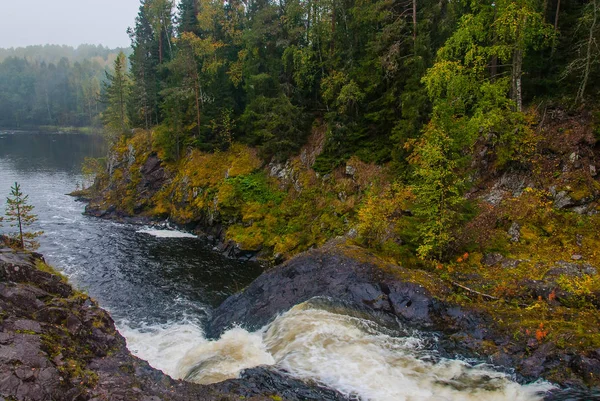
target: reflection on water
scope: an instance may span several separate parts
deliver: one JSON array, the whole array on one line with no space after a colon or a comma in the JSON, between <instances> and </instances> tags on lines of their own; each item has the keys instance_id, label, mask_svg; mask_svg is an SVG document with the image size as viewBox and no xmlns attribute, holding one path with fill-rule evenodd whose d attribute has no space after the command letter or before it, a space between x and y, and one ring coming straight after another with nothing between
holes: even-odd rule
<instances>
[{"instance_id":1,"label":"reflection on water","mask_svg":"<svg viewBox=\"0 0 600 401\"><path fill-rule=\"evenodd\" d=\"M6 132L0 131L0 158L6 163L10 163L10 169L27 173L33 171L64 172L78 173L85 157L100 157L106 154L106 144L102 137L93 135L67 134L46 134L23 132Z\"/></svg>"}]
</instances>

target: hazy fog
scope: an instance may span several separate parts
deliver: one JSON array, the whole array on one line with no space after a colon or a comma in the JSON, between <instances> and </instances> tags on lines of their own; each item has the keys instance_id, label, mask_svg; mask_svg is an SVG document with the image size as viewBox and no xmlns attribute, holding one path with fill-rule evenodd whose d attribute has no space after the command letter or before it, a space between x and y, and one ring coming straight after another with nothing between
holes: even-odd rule
<instances>
[{"instance_id":1,"label":"hazy fog","mask_svg":"<svg viewBox=\"0 0 600 401\"><path fill-rule=\"evenodd\" d=\"M75 46L83 43L100 44L111 47L124 47L130 44L126 31L127 27L133 26L140 0L30 0L26 1L8 0L0 0L0 48L16 47L39 44L63 44Z\"/></svg>"}]
</instances>

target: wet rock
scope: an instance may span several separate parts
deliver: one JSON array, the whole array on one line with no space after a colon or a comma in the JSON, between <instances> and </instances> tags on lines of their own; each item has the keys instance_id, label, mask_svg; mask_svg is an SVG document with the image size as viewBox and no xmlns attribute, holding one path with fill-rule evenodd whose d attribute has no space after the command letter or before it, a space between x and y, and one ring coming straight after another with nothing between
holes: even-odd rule
<instances>
[{"instance_id":1,"label":"wet rock","mask_svg":"<svg viewBox=\"0 0 600 401\"><path fill-rule=\"evenodd\" d=\"M82 327L82 323L75 315L71 314L70 313L66 320L65 325L68 331L72 334L77 334L81 328Z\"/></svg>"},{"instance_id":2,"label":"wet rock","mask_svg":"<svg viewBox=\"0 0 600 401\"><path fill-rule=\"evenodd\" d=\"M571 363L571 367L583 377L585 381L590 381L597 380L598 377L600 377L600 360L596 358L592 358L581 355L577 355L573 359Z\"/></svg>"},{"instance_id":3,"label":"wet rock","mask_svg":"<svg viewBox=\"0 0 600 401\"><path fill-rule=\"evenodd\" d=\"M407 320L413 322L424 323L430 321L429 312L432 305L432 297L421 287L412 283L393 283L389 285L390 291L388 297L393 311L396 315L401 316Z\"/></svg>"},{"instance_id":4,"label":"wet rock","mask_svg":"<svg viewBox=\"0 0 600 401\"><path fill-rule=\"evenodd\" d=\"M347 398L332 390L316 385L309 385L299 380L291 378L279 372L273 370L267 367L257 367L259 368L248 369L242 372L240 380L236 381L229 381L219 385L222 388L228 391L234 391L244 397L251 397L270 392L277 394L281 394L281 398L291 401L336 401L347 400Z\"/></svg>"},{"instance_id":5,"label":"wet rock","mask_svg":"<svg viewBox=\"0 0 600 401\"><path fill-rule=\"evenodd\" d=\"M40 310L34 314L35 318L43 322L58 325L64 324L71 313L68 309L64 308L54 307L49 307Z\"/></svg>"},{"instance_id":6,"label":"wet rock","mask_svg":"<svg viewBox=\"0 0 600 401\"><path fill-rule=\"evenodd\" d=\"M147 159L140 169L140 171L142 178L140 184L140 190L139 195L143 197L144 191L150 195L161 189L165 183L166 177L166 173L162 165L162 161L158 158L157 154L153 153Z\"/></svg>"},{"instance_id":7,"label":"wet rock","mask_svg":"<svg viewBox=\"0 0 600 401\"><path fill-rule=\"evenodd\" d=\"M578 261L583 259L583 256L579 254L575 254L571 256L571 259L575 261Z\"/></svg>"},{"instance_id":8,"label":"wet rock","mask_svg":"<svg viewBox=\"0 0 600 401\"><path fill-rule=\"evenodd\" d=\"M228 328L237 323L251 330L262 327L278 314L288 310L294 306L315 297L326 296L339 300L367 306L377 311L396 311L399 317L416 323L427 323L429 319L428 310L431 305L431 295L414 283L397 282L392 279L381 281L373 277L380 273L376 267L365 262L361 262L338 252L315 250L306 253L301 257L294 258L278 268L267 271L242 292L229 298L214 312L206 334L212 337L217 337Z\"/></svg>"},{"instance_id":9,"label":"wet rock","mask_svg":"<svg viewBox=\"0 0 600 401\"><path fill-rule=\"evenodd\" d=\"M235 324L241 324L250 330L255 330L263 326L280 313L287 311L298 304L320 296L325 296L342 301L348 301L358 305L365 305L377 311L393 311L402 319L417 324L428 324L430 320L429 309L432 305L432 296L421 287L413 283L398 281L389 276L383 280L382 274L376 266L357 260L337 251L314 250L308 252L264 273L242 292L227 299L220 307L215 310L207 331L209 337L217 337L227 329Z\"/></svg>"},{"instance_id":10,"label":"wet rock","mask_svg":"<svg viewBox=\"0 0 600 401\"><path fill-rule=\"evenodd\" d=\"M383 293L380 287L370 283L356 283L349 285L348 290L352 295L354 302L361 302L375 309L388 311L392 312L390 301L385 293Z\"/></svg>"},{"instance_id":11,"label":"wet rock","mask_svg":"<svg viewBox=\"0 0 600 401\"><path fill-rule=\"evenodd\" d=\"M520 365L520 370L523 375L529 377L540 377L545 369L545 363L548 357L551 353L555 347L552 343L544 343L535 349L532 355L524 360Z\"/></svg>"}]
</instances>

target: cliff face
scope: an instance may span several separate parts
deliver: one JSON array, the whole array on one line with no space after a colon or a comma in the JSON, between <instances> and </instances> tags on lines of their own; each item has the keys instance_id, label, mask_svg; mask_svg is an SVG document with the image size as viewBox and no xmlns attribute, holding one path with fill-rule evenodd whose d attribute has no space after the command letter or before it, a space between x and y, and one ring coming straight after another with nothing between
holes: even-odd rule
<instances>
[{"instance_id":1,"label":"cliff face","mask_svg":"<svg viewBox=\"0 0 600 401\"><path fill-rule=\"evenodd\" d=\"M342 400L342 396L333 391L308 385L262 368L248 370L242 374L242 378L208 386L204 386L174 380L129 353L123 337L118 333L110 316L87 296L74 290L45 264L41 255L15 252L0 245L0 396L11 400L30 401L125 400L155 401L162 400L238 400L242 397L253 400L287 399Z\"/></svg>"}]
</instances>

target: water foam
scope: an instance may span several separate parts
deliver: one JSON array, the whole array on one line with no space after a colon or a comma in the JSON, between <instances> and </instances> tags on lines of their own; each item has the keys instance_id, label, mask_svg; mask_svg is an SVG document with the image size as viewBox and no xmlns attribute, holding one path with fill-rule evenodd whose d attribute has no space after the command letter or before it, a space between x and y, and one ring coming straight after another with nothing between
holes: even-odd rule
<instances>
[{"instance_id":1,"label":"water foam","mask_svg":"<svg viewBox=\"0 0 600 401\"><path fill-rule=\"evenodd\" d=\"M183 360L188 352L206 343L207 341L202 330L197 325L187 322L181 322L176 324L166 325L147 325L140 328L133 328L126 322L119 322L117 325L120 333L125 337L129 350L138 357L147 361L151 366L162 371L166 374L177 379L182 378L178 374L178 367L179 361Z\"/></svg>"},{"instance_id":2,"label":"water foam","mask_svg":"<svg viewBox=\"0 0 600 401\"><path fill-rule=\"evenodd\" d=\"M418 335L395 337L387 334L371 321L314 308L307 304L301 304L279 317L259 331L251 332L238 328L230 329L217 341L207 341L199 328L185 324L124 332L134 353L171 376L203 384L213 383L237 377L242 370L261 365L269 365L286 371L296 378L313 380L353 398L364 400L383 401L471 400L509 401L541 400L544 394L554 387L550 384L542 381L526 385L517 384L509 375L493 370L490 366L480 365L473 366L463 361L440 358L428 346L428 342Z\"/></svg>"},{"instance_id":3,"label":"water foam","mask_svg":"<svg viewBox=\"0 0 600 401\"><path fill-rule=\"evenodd\" d=\"M153 236L159 238L197 238L197 236L192 234L175 230L154 229L150 228L144 228L135 232Z\"/></svg>"}]
</instances>

